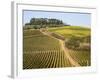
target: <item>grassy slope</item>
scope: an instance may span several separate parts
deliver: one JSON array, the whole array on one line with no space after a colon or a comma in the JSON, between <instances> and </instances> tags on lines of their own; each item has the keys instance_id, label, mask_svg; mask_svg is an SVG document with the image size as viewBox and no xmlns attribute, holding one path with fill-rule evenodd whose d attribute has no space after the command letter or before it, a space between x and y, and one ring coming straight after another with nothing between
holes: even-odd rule
<instances>
[{"instance_id":1,"label":"grassy slope","mask_svg":"<svg viewBox=\"0 0 100 80\"><path fill-rule=\"evenodd\" d=\"M90 30L91 29L77 26L64 26L66 27L54 28L49 28L48 30L55 33L59 34L65 37L65 38L69 38L75 36L81 37L90 36L88 35L92 36L90 34ZM86 51L82 50L78 51L79 50L69 50L69 52L73 59L74 58L80 65L84 66L89 65L90 67L91 61L90 63L91 58L91 54L90 51ZM88 62L87 63L87 61L88 61Z\"/></svg>"},{"instance_id":2,"label":"grassy slope","mask_svg":"<svg viewBox=\"0 0 100 80\"><path fill-rule=\"evenodd\" d=\"M52 32L54 32L58 34L60 34L66 38L68 38L72 36L75 36L82 37L90 35L90 30L91 29L82 27L76 26L64 26L66 27L54 28L49 28L48 30Z\"/></svg>"}]
</instances>

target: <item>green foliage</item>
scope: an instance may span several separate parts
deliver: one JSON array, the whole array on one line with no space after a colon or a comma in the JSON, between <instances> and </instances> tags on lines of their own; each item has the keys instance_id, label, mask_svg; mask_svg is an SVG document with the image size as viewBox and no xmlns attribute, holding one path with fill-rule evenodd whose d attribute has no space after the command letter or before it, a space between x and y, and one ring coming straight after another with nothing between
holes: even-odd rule
<instances>
[{"instance_id":1,"label":"green foliage","mask_svg":"<svg viewBox=\"0 0 100 80\"><path fill-rule=\"evenodd\" d=\"M24 27L27 27L28 25L32 25L34 26L30 28L32 28L37 29L49 27L59 27L64 25L63 21L58 19L50 18L52 19L46 18L32 18L30 21L30 23L26 23Z\"/></svg>"},{"instance_id":2,"label":"green foliage","mask_svg":"<svg viewBox=\"0 0 100 80\"><path fill-rule=\"evenodd\" d=\"M54 24L58 25L63 24L63 21L61 20L56 19L52 18L51 19L47 18L33 18L30 20L30 24L33 25L47 25Z\"/></svg>"},{"instance_id":3,"label":"green foliage","mask_svg":"<svg viewBox=\"0 0 100 80\"><path fill-rule=\"evenodd\" d=\"M42 27L38 25L36 25L32 28L36 29L40 29Z\"/></svg>"},{"instance_id":4,"label":"green foliage","mask_svg":"<svg viewBox=\"0 0 100 80\"><path fill-rule=\"evenodd\" d=\"M88 35L84 37L84 42L89 43L91 42L91 37L92 36Z\"/></svg>"},{"instance_id":5,"label":"green foliage","mask_svg":"<svg viewBox=\"0 0 100 80\"><path fill-rule=\"evenodd\" d=\"M65 41L65 46L70 49L76 49L80 46L80 42L78 38L73 37Z\"/></svg>"},{"instance_id":6,"label":"green foliage","mask_svg":"<svg viewBox=\"0 0 100 80\"><path fill-rule=\"evenodd\" d=\"M80 50L90 50L90 39L89 41L88 37L72 37L68 39L65 41L65 46L70 49L74 49L77 50L75 49Z\"/></svg>"}]
</instances>

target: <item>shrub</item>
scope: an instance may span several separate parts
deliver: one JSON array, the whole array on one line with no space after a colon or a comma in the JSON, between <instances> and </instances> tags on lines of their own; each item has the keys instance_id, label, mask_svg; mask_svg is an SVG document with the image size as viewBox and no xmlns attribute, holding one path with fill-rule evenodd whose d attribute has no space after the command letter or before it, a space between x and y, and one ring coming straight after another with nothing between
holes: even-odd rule
<instances>
[{"instance_id":1,"label":"shrub","mask_svg":"<svg viewBox=\"0 0 100 80\"><path fill-rule=\"evenodd\" d=\"M82 46L81 44L79 49L81 50L85 50L89 51L91 47L92 46L88 43L83 43Z\"/></svg>"},{"instance_id":2,"label":"shrub","mask_svg":"<svg viewBox=\"0 0 100 80\"><path fill-rule=\"evenodd\" d=\"M85 41L84 43L84 40L86 40L82 37L73 37L69 38L69 39L65 41L65 46L70 49L81 50L90 50L90 43Z\"/></svg>"},{"instance_id":3,"label":"shrub","mask_svg":"<svg viewBox=\"0 0 100 80\"><path fill-rule=\"evenodd\" d=\"M79 48L80 44L79 40L73 39L75 38L71 38L65 41L65 46L70 49L75 49Z\"/></svg>"},{"instance_id":4,"label":"shrub","mask_svg":"<svg viewBox=\"0 0 100 80\"><path fill-rule=\"evenodd\" d=\"M84 42L90 43L91 41L91 36L89 35L85 37L84 38Z\"/></svg>"},{"instance_id":5,"label":"shrub","mask_svg":"<svg viewBox=\"0 0 100 80\"><path fill-rule=\"evenodd\" d=\"M34 29L40 29L42 27L38 25L36 25L35 24Z\"/></svg>"}]
</instances>

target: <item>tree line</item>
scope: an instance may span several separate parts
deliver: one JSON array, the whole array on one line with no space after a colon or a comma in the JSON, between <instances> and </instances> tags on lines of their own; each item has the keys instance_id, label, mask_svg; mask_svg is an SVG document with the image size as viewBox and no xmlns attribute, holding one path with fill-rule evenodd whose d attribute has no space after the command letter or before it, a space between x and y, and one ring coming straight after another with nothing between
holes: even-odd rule
<instances>
[{"instance_id":1,"label":"tree line","mask_svg":"<svg viewBox=\"0 0 100 80\"><path fill-rule=\"evenodd\" d=\"M29 25L33 25L30 27L36 28L40 28L53 27L59 27L67 25L68 27L68 24L66 24L61 20L53 18L32 18L29 23L26 23L25 26Z\"/></svg>"}]
</instances>

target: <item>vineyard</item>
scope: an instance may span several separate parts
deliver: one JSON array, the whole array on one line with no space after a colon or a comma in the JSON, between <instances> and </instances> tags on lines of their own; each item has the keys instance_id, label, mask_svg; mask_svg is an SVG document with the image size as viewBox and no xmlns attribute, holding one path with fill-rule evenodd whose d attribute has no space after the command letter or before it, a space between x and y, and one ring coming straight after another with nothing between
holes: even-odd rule
<instances>
[{"instance_id":1,"label":"vineyard","mask_svg":"<svg viewBox=\"0 0 100 80\"><path fill-rule=\"evenodd\" d=\"M26 53L28 52L24 53L24 62L23 60L24 64L23 63L24 67L22 68L27 69L32 69L35 68L33 69L38 68L55 68L64 67L68 67L69 66L70 68L71 65L68 59L66 59L64 55L65 55L63 51L56 50L58 51L54 50L56 51L52 50L54 51L42 51L34 52Z\"/></svg>"},{"instance_id":2,"label":"vineyard","mask_svg":"<svg viewBox=\"0 0 100 80\"><path fill-rule=\"evenodd\" d=\"M50 28L48 29L49 31L57 34L62 36L68 41L69 39L69 42L67 42L67 46L65 47L70 48L69 51L70 56L77 62L81 65L79 66L90 66L91 64L91 58L90 43L90 35L91 37L90 33L91 35L90 31L91 32L89 28L86 28L78 26L67 26L63 27L55 28ZM90 45L84 45L86 46L82 45L80 47L80 44L85 44L83 43L88 44ZM77 47L78 45L78 49Z\"/></svg>"},{"instance_id":3,"label":"vineyard","mask_svg":"<svg viewBox=\"0 0 100 80\"><path fill-rule=\"evenodd\" d=\"M30 69L47 68L54 68L69 67L73 67L77 66L78 67L77 65L82 66L90 66L91 64L91 60L90 37L90 30L89 28L85 28L76 26L65 26L63 27L56 28L38 29L27 29L23 30L23 69Z\"/></svg>"},{"instance_id":4,"label":"vineyard","mask_svg":"<svg viewBox=\"0 0 100 80\"><path fill-rule=\"evenodd\" d=\"M91 64L91 60L90 62L91 58L90 55L91 57L90 52L91 51L85 51L81 50L83 51L73 50L69 50L69 53L74 60L78 62L81 66L90 66Z\"/></svg>"},{"instance_id":5,"label":"vineyard","mask_svg":"<svg viewBox=\"0 0 100 80\"><path fill-rule=\"evenodd\" d=\"M44 35L38 30L32 30L30 31L29 29L28 31L24 31L24 35L23 44L24 49L23 47L24 51L24 52L29 51L41 51L54 50L60 50L60 45L58 40L55 40L55 39L48 36ZM27 35L27 36L26 37L26 35Z\"/></svg>"},{"instance_id":6,"label":"vineyard","mask_svg":"<svg viewBox=\"0 0 100 80\"><path fill-rule=\"evenodd\" d=\"M65 54L60 48L60 46L59 41L51 37L44 35L38 30L25 30L23 34L24 35L23 38L24 38L23 41L23 53L24 51L23 56L23 69L31 69L35 68L33 69L42 68L55 68L59 67L57 68L62 67L71 67L71 65L69 61L65 56Z\"/></svg>"}]
</instances>

